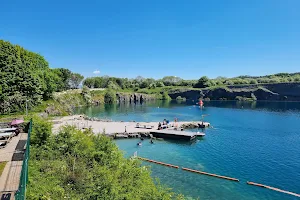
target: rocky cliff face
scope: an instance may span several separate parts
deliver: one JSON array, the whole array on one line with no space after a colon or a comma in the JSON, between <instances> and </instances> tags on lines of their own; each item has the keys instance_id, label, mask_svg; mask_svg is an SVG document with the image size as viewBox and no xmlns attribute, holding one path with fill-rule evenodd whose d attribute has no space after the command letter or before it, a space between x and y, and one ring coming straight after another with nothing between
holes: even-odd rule
<instances>
[{"instance_id":1,"label":"rocky cliff face","mask_svg":"<svg viewBox=\"0 0 300 200\"><path fill-rule=\"evenodd\" d=\"M127 93L117 93L116 95L118 103L123 103L121 102L128 103L143 103L145 101L155 100L156 99L154 95L143 94L139 93L131 93L133 94Z\"/></svg>"},{"instance_id":2,"label":"rocky cliff face","mask_svg":"<svg viewBox=\"0 0 300 200\"><path fill-rule=\"evenodd\" d=\"M200 97L204 98L208 98L212 100L221 100L219 99L235 100L237 96L240 97L250 98L254 98L254 97L258 100L279 100L296 101L300 101L300 83L279 83L275 84L254 85L238 86L229 86L225 88L219 87L221 88L207 89L200 90L194 89L186 90L178 90L172 91L168 94L172 99L176 99L177 96L186 97L184 98L196 100L200 98Z\"/></svg>"}]
</instances>

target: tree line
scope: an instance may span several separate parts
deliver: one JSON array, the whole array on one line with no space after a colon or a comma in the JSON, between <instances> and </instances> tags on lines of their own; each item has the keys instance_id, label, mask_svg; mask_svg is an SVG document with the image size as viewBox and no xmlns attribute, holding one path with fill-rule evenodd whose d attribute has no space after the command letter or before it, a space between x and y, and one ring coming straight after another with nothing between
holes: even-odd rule
<instances>
[{"instance_id":1,"label":"tree line","mask_svg":"<svg viewBox=\"0 0 300 200\"><path fill-rule=\"evenodd\" d=\"M121 78L105 76L91 77L87 78L83 81L83 85L92 88L99 88L122 89L142 89L146 88L151 89L168 86L178 86L187 87L202 88L214 86L233 85L245 85L258 84L279 83L300 82L300 73L291 73L293 74L285 73L281 73L277 74L257 77L247 76L241 76L233 78L219 77L214 79L210 79L206 76L202 76L199 80L185 80L179 77L173 76L167 76L160 79L156 80L152 78L144 78L140 76L136 77L135 79Z\"/></svg>"},{"instance_id":2,"label":"tree line","mask_svg":"<svg viewBox=\"0 0 300 200\"><path fill-rule=\"evenodd\" d=\"M38 54L27 50L18 45L14 45L9 42L0 39L0 114L22 111L25 110L26 100L29 108L39 104L42 100L46 100L52 97L53 92L65 90L78 87L84 77L80 74L71 72L69 69L60 68L54 69L49 68L49 64L44 57Z\"/></svg>"}]
</instances>

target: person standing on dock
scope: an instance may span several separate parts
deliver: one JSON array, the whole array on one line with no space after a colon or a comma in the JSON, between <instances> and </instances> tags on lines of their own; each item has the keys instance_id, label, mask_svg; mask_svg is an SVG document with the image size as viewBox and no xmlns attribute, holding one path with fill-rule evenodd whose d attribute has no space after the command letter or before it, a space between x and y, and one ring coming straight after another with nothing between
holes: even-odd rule
<instances>
[{"instance_id":1,"label":"person standing on dock","mask_svg":"<svg viewBox=\"0 0 300 200\"><path fill-rule=\"evenodd\" d=\"M162 126L160 122L159 122L158 126L158 130L159 130L163 129L161 128Z\"/></svg>"}]
</instances>

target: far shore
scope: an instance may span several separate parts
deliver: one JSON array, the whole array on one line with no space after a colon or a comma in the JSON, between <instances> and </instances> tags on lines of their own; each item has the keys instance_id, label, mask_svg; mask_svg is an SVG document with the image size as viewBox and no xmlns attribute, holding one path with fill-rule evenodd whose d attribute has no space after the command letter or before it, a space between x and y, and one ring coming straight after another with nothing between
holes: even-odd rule
<instances>
[{"instance_id":1,"label":"far shore","mask_svg":"<svg viewBox=\"0 0 300 200\"><path fill-rule=\"evenodd\" d=\"M113 135L119 133L125 133L125 128L127 133L146 133L152 130L157 130L159 122L126 122L120 121L118 122L114 121L100 120L102 119L97 120L91 119L83 115L71 115L73 116L68 116L57 118L52 120L54 124L53 127L53 132L58 134L60 127L67 125L75 126L79 129L84 129L91 128L95 134L102 134L104 133L109 135ZM191 124L196 126L199 123L203 123L200 121L188 121L176 122L172 121L174 122L170 122L170 127L180 127L183 125ZM207 126L209 126L209 122L202 122ZM137 123L138 124L143 127L140 128L136 128ZM145 125L148 129L144 128Z\"/></svg>"}]
</instances>

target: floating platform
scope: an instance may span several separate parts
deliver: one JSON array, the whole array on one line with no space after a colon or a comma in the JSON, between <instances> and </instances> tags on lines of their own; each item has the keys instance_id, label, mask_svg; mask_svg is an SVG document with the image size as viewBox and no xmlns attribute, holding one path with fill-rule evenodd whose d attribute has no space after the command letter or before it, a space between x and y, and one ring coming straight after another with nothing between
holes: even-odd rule
<instances>
[{"instance_id":1,"label":"floating platform","mask_svg":"<svg viewBox=\"0 0 300 200\"><path fill-rule=\"evenodd\" d=\"M174 139L185 140L191 140L196 139L197 135L197 133L193 132L182 131L178 130L172 130L165 129L161 130L153 130L149 132L155 137L157 138L161 138Z\"/></svg>"},{"instance_id":2,"label":"floating platform","mask_svg":"<svg viewBox=\"0 0 300 200\"><path fill-rule=\"evenodd\" d=\"M206 134L202 132L198 132L197 131L196 136L200 137L204 137L205 135Z\"/></svg>"}]
</instances>

